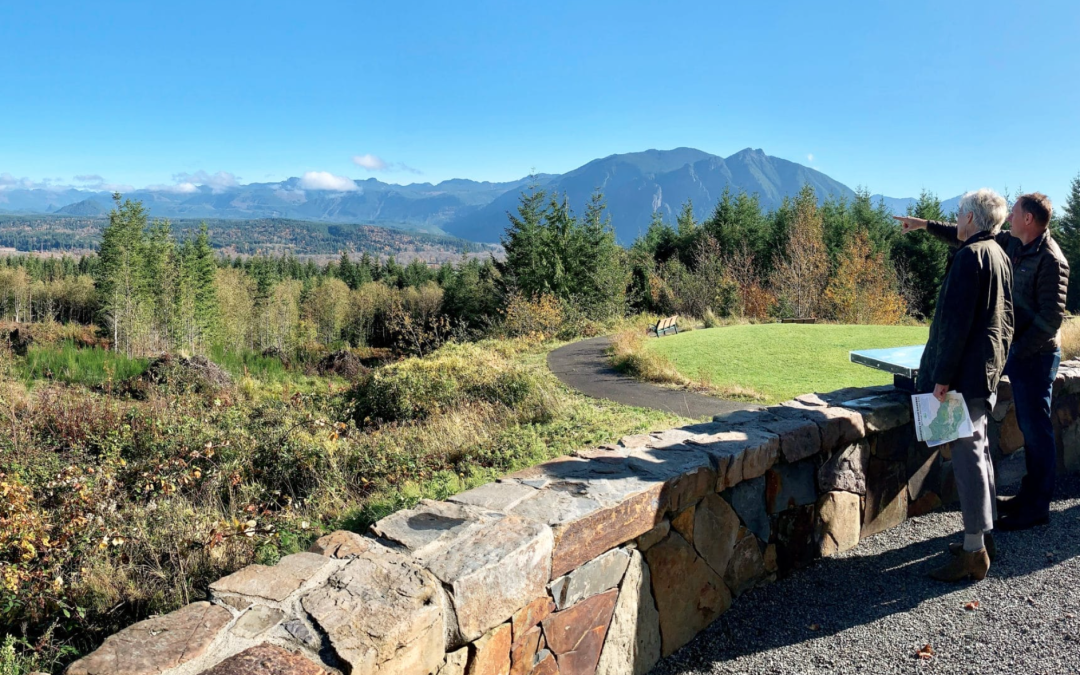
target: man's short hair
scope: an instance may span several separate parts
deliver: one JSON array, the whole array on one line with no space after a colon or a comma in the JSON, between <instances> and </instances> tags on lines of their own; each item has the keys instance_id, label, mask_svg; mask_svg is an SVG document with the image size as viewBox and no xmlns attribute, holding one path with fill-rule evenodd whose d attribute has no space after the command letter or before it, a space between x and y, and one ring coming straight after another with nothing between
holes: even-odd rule
<instances>
[{"instance_id":1,"label":"man's short hair","mask_svg":"<svg viewBox=\"0 0 1080 675\"><path fill-rule=\"evenodd\" d=\"M957 215L969 213L973 214L973 220L977 230L997 234L1008 215L1008 208L1005 199L993 190L986 188L966 193L961 197L957 211Z\"/></svg>"},{"instance_id":2,"label":"man's short hair","mask_svg":"<svg viewBox=\"0 0 1080 675\"><path fill-rule=\"evenodd\" d=\"M1017 199L1017 202L1020 206L1023 212L1032 215L1035 222L1039 227L1043 228L1047 227L1052 216L1052 203L1049 197L1044 194L1037 192L1020 195Z\"/></svg>"}]
</instances>

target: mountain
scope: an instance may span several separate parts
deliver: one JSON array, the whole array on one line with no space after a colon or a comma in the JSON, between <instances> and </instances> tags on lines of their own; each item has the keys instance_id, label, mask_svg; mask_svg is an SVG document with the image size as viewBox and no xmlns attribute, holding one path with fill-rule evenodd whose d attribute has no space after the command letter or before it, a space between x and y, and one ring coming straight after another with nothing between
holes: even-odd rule
<instances>
[{"instance_id":1,"label":"mountain","mask_svg":"<svg viewBox=\"0 0 1080 675\"><path fill-rule=\"evenodd\" d=\"M872 195L871 200L876 204L880 201L884 201L888 209L896 215L906 215L908 206L914 206L919 199L910 197L906 198L895 198L882 195ZM943 201L941 203L943 213L947 215L955 212L962 195L957 196Z\"/></svg>"},{"instance_id":2,"label":"mountain","mask_svg":"<svg viewBox=\"0 0 1080 675\"><path fill-rule=\"evenodd\" d=\"M180 219L291 219L329 223L373 225L451 235L473 241L499 242L507 224L507 212L515 212L521 191L533 186L568 199L575 212L581 214L593 190L602 190L619 242L627 246L646 229L655 210L672 220L686 200L692 201L697 219L708 217L725 188L757 194L764 209L774 209L809 183L822 200L832 197L854 198L854 192L847 186L814 169L749 148L725 158L686 147L610 155L562 174L540 174L502 183L453 178L439 183L389 184L373 178L346 183L347 190L312 189L303 178L219 188L189 185L135 190L123 196L141 200L153 217ZM112 193L63 188L0 188L0 214L51 214L91 218L104 216L112 207ZM883 199L892 212L902 214L914 198L893 198L875 195L874 200ZM946 213L955 210L956 198L943 203Z\"/></svg>"},{"instance_id":3,"label":"mountain","mask_svg":"<svg viewBox=\"0 0 1080 675\"><path fill-rule=\"evenodd\" d=\"M93 198L89 198L78 202L64 206L55 210L55 214L89 217L104 217L108 215L110 209L99 200Z\"/></svg>"},{"instance_id":4,"label":"mountain","mask_svg":"<svg viewBox=\"0 0 1080 675\"><path fill-rule=\"evenodd\" d=\"M749 148L724 158L688 148L679 148L671 151L650 151L615 155L593 161L568 173L551 177L539 186L548 192L566 196L575 212L582 213L591 193L598 188L602 190L620 243L628 245L647 228L654 211L659 210L671 220L687 199L691 200L698 220L708 217L725 188L757 194L764 209L778 208L785 197L793 196L807 183L813 186L820 198L833 197L854 198L854 191L816 170L786 160L766 155L762 150ZM519 191L511 191L472 213L464 213L442 227L447 233L478 241L498 241L507 223L507 213L517 209Z\"/></svg>"}]
</instances>

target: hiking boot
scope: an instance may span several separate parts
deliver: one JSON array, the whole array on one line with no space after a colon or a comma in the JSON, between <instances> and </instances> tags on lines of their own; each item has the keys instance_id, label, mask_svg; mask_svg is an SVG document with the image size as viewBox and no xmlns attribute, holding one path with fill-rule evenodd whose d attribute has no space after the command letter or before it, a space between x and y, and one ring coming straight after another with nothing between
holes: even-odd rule
<instances>
[{"instance_id":1,"label":"hiking boot","mask_svg":"<svg viewBox=\"0 0 1080 675\"><path fill-rule=\"evenodd\" d=\"M1011 516L1018 512L1023 507L1023 502L1019 495L1012 497L996 497L996 504L998 517Z\"/></svg>"},{"instance_id":2,"label":"hiking boot","mask_svg":"<svg viewBox=\"0 0 1080 675\"><path fill-rule=\"evenodd\" d=\"M1042 512L1044 513L1026 514L1018 513L1000 518L995 525L995 529L1002 531L1016 531L1030 529L1037 526L1047 525L1049 522L1049 512Z\"/></svg>"},{"instance_id":3,"label":"hiking boot","mask_svg":"<svg viewBox=\"0 0 1080 675\"><path fill-rule=\"evenodd\" d=\"M984 547L987 552L989 560L992 562L996 561L996 546L992 532L984 532ZM948 548L950 553L955 556L963 552L963 547L962 543L950 543Z\"/></svg>"},{"instance_id":4,"label":"hiking boot","mask_svg":"<svg viewBox=\"0 0 1080 675\"><path fill-rule=\"evenodd\" d=\"M956 582L971 578L977 581L984 579L990 566L990 560L985 548L972 552L962 551L951 559L948 563L931 571L928 575L937 580L945 582Z\"/></svg>"}]
</instances>

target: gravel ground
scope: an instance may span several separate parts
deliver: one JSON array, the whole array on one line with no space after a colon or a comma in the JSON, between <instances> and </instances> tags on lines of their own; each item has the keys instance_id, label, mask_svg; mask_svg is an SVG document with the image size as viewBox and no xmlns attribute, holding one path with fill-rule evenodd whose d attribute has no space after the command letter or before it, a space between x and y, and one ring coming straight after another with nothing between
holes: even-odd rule
<instances>
[{"instance_id":1,"label":"gravel ground","mask_svg":"<svg viewBox=\"0 0 1080 675\"><path fill-rule=\"evenodd\" d=\"M1060 479L1050 525L1023 532L1001 533L996 537L999 557L984 582L948 585L927 578L927 571L945 561L947 543L960 540L961 521L958 509L930 514L863 541L857 548L833 558L818 561L788 578L743 594L723 617L686 647L658 664L653 675L692 673L798 674L839 673L885 674L912 673L1060 675L1080 673L1080 480L1076 476ZM1016 479L1018 458L999 471ZM916 652L928 643L934 651L930 659L919 659ZM977 600L977 610L964 609Z\"/></svg>"}]
</instances>

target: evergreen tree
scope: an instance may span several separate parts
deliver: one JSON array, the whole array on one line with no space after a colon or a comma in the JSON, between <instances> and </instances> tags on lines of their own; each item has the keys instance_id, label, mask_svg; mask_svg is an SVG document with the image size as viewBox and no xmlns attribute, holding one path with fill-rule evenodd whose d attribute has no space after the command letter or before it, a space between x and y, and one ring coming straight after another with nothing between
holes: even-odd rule
<instances>
[{"instance_id":1,"label":"evergreen tree","mask_svg":"<svg viewBox=\"0 0 1080 675\"><path fill-rule=\"evenodd\" d=\"M150 310L147 294L147 281L145 265L145 229L147 221L146 212L141 203L130 199L121 201L121 195L117 192L113 197L115 205L109 216L109 223L104 230L99 254L101 261L97 282L102 298L102 311L106 323L111 329L114 350L123 352L130 356L143 346L148 329Z\"/></svg>"},{"instance_id":2,"label":"evergreen tree","mask_svg":"<svg viewBox=\"0 0 1080 675\"><path fill-rule=\"evenodd\" d=\"M508 213L510 224L501 240L505 253L504 260L497 263L504 283L510 292L520 292L527 296L542 293L550 288L546 278L544 208L545 192L534 187L520 195L517 214Z\"/></svg>"},{"instance_id":3,"label":"evergreen tree","mask_svg":"<svg viewBox=\"0 0 1080 675\"><path fill-rule=\"evenodd\" d=\"M891 246L890 257L900 276L901 284L909 298L909 305L914 314L926 318L933 316L940 285L943 281L949 253L948 245L934 237L923 229L895 238ZM944 221L946 216L936 195L924 190L915 204L908 207L908 215L931 220Z\"/></svg>"},{"instance_id":4,"label":"evergreen tree","mask_svg":"<svg viewBox=\"0 0 1080 675\"><path fill-rule=\"evenodd\" d=\"M190 275L194 288L195 323L197 330L196 350L201 351L207 350L217 335L219 317L215 281L217 267L213 250L210 243L207 225L202 223L194 242L190 262Z\"/></svg>"},{"instance_id":5,"label":"evergreen tree","mask_svg":"<svg viewBox=\"0 0 1080 675\"><path fill-rule=\"evenodd\" d=\"M1056 220L1054 234L1070 266L1070 274L1066 307L1071 312L1076 312L1080 307L1080 175L1073 178L1062 216Z\"/></svg>"},{"instance_id":6,"label":"evergreen tree","mask_svg":"<svg viewBox=\"0 0 1080 675\"><path fill-rule=\"evenodd\" d=\"M581 264L574 274L577 292L582 298L584 311L592 318L603 319L621 315L625 311L628 276L624 252L618 244L601 192L597 190L593 193L587 206L582 223L582 254L578 258Z\"/></svg>"}]
</instances>

